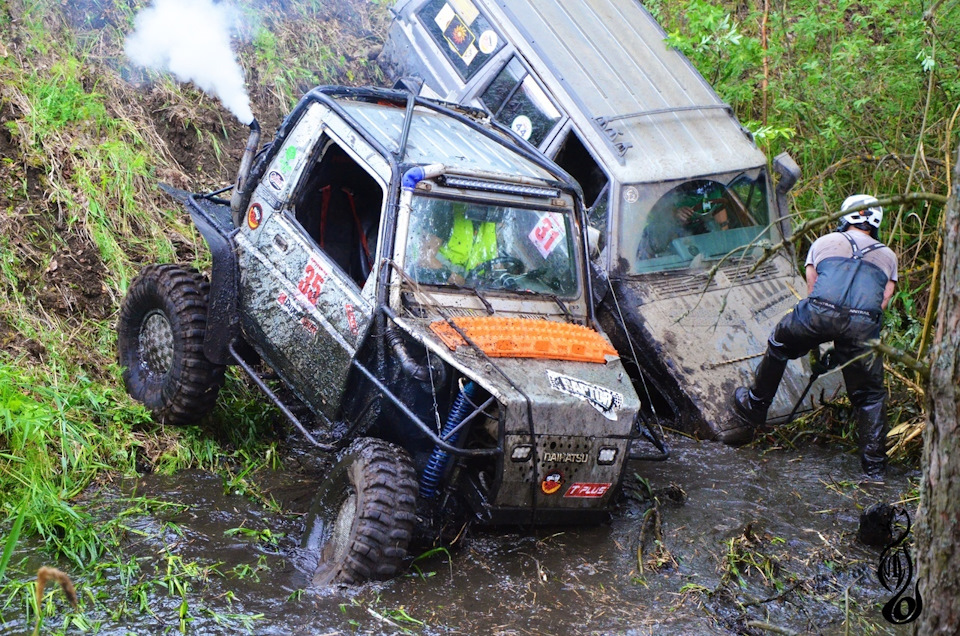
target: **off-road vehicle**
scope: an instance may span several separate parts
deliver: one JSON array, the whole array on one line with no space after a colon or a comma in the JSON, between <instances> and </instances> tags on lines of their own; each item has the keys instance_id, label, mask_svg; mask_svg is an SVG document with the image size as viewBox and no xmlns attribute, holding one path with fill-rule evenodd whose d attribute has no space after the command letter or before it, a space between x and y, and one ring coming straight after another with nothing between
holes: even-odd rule
<instances>
[{"instance_id":1,"label":"off-road vehicle","mask_svg":"<svg viewBox=\"0 0 960 636\"><path fill-rule=\"evenodd\" d=\"M629 366L646 409L652 407L677 428L705 436L726 436L731 395L737 386L748 385L774 325L807 291L791 256L780 252L758 265L763 252L790 230L786 194L799 177L799 167L785 154L772 163L780 178L775 191L767 159L719 96L681 53L668 45L666 33L638 0L398 0L392 8L395 18L379 62L394 80L419 80L421 94L481 108L575 177L582 187L591 225L600 230L604 245L596 262L608 278L594 285L607 293L597 308L598 317ZM769 414L771 420L786 418L800 397L811 369L806 359L791 362ZM803 410L838 385L835 374L818 379Z\"/></svg>"},{"instance_id":2,"label":"off-road vehicle","mask_svg":"<svg viewBox=\"0 0 960 636\"><path fill-rule=\"evenodd\" d=\"M181 265L148 265L131 284L120 312L118 348L128 392L151 409L156 419L178 425L193 421L212 408L227 364L241 367L318 451L340 455L321 488L303 542L318 555L316 583L390 577L400 567L415 529L460 510L483 524L585 523L601 520L613 505L637 430L638 398L613 347L600 331L593 313L586 255L587 228L578 187L570 177L538 153L515 146L506 131L489 126L485 113L389 90L322 87L308 92L259 154L259 125L254 122L230 202L216 194L179 194L212 253L211 280ZM305 410L280 395L291 392L315 419L296 414Z\"/></svg>"}]
</instances>

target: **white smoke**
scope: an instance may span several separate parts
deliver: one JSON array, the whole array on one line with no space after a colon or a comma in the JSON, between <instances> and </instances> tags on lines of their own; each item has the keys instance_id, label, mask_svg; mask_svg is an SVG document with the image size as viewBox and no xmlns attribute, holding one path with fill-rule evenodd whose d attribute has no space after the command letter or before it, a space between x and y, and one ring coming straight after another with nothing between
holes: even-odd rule
<instances>
[{"instance_id":1,"label":"white smoke","mask_svg":"<svg viewBox=\"0 0 960 636\"><path fill-rule=\"evenodd\" d=\"M135 31L126 38L125 53L137 65L171 73L182 81L191 81L206 92L215 96L244 124L250 124L254 118L244 83L243 72L231 48L231 34L236 32L240 17L236 10L225 4L215 4L210 0L154 0L153 5L142 11L135 19Z\"/></svg>"}]
</instances>

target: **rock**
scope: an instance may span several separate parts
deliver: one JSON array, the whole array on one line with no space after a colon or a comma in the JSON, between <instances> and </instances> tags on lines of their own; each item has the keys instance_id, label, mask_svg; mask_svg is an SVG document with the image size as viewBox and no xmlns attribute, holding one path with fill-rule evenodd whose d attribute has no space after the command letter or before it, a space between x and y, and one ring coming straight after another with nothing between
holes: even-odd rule
<instances>
[{"instance_id":1,"label":"rock","mask_svg":"<svg viewBox=\"0 0 960 636\"><path fill-rule=\"evenodd\" d=\"M890 543L892 538L891 526L894 515L894 509L886 503L876 503L864 510L860 516L858 534L858 540L865 545L884 547Z\"/></svg>"}]
</instances>

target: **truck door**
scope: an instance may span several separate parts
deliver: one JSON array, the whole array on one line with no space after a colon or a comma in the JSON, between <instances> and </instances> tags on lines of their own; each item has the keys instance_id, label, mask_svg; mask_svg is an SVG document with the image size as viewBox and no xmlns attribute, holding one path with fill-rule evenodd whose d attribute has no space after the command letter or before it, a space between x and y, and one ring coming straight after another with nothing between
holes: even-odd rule
<instances>
[{"instance_id":1,"label":"truck door","mask_svg":"<svg viewBox=\"0 0 960 636\"><path fill-rule=\"evenodd\" d=\"M332 418L337 415L353 359L370 326L374 303L361 291L377 257L380 220L384 202L384 187L373 173L328 134L317 136L317 123L307 114L285 140L250 201L246 223L237 237L241 248L241 302L245 333L271 367L286 380L302 400Z\"/></svg>"}]
</instances>

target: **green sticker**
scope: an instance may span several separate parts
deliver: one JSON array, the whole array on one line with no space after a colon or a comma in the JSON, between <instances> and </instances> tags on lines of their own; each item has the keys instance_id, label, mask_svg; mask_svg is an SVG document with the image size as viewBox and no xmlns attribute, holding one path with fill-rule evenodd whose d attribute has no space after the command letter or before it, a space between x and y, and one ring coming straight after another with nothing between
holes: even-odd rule
<instances>
[{"instance_id":1,"label":"green sticker","mask_svg":"<svg viewBox=\"0 0 960 636\"><path fill-rule=\"evenodd\" d=\"M293 146L288 146L285 150L284 154L280 161L279 166L280 170L285 173L289 173L292 168L292 162L297 157L298 149Z\"/></svg>"}]
</instances>

